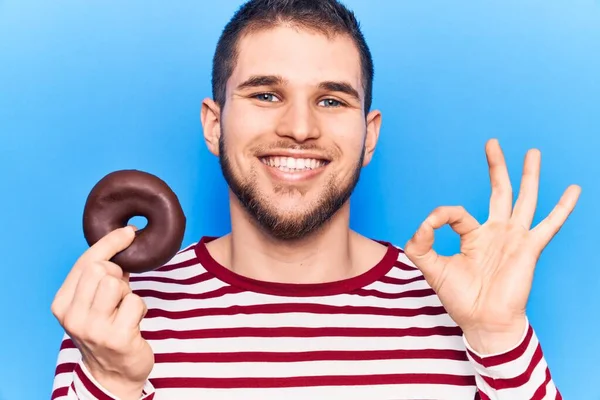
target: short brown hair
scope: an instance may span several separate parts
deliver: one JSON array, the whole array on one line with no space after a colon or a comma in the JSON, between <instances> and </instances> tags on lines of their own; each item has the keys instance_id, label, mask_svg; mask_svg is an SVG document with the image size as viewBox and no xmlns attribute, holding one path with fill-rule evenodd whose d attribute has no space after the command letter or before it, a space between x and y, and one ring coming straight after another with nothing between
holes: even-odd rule
<instances>
[{"instance_id":1,"label":"short brown hair","mask_svg":"<svg viewBox=\"0 0 600 400\"><path fill-rule=\"evenodd\" d=\"M360 56L363 86L365 94L364 105L365 115L370 110L372 101L372 84L374 72L372 57L354 13L337 0L250 0L240 7L225 27L219 39L213 59L212 72L212 89L213 99L222 107L225 103L226 84L234 69L237 58L237 44L240 37L246 33L275 26L281 24L289 24L318 31L328 36L336 34L346 34L350 36L357 46Z\"/></svg>"}]
</instances>

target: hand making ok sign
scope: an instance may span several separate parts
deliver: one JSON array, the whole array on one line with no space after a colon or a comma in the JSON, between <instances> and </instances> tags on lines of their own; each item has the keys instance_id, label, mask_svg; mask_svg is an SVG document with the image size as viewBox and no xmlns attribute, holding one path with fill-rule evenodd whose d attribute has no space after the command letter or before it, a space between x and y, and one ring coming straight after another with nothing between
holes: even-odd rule
<instances>
[{"instance_id":1,"label":"hand making ok sign","mask_svg":"<svg viewBox=\"0 0 600 400\"><path fill-rule=\"evenodd\" d=\"M513 209L513 197L512 188L502 150L496 140L491 140L485 145L492 188L488 220L482 225L462 207L440 207L432 212L405 246L405 254L422 272L429 285L434 289L448 313L464 332L467 340L474 350L487 354L505 351L517 344L525 330L525 310L532 283L535 266L542 251L563 225L574 208L580 193L580 187L575 185L568 187L558 203L549 215L531 230L537 202L540 168L540 151L531 149L526 155L519 196ZM433 250L434 230L448 224L460 237L460 253L449 257L439 255Z\"/></svg>"}]
</instances>

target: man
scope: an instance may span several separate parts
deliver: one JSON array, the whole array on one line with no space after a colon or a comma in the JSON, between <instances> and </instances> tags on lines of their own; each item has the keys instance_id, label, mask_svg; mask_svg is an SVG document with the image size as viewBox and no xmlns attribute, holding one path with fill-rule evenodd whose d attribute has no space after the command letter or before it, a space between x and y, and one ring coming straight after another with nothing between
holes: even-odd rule
<instances>
[{"instance_id":1,"label":"man","mask_svg":"<svg viewBox=\"0 0 600 400\"><path fill-rule=\"evenodd\" d=\"M133 242L132 228L114 230L80 257L58 292L51 308L66 332L58 358L52 399L410 399L551 399L560 398L525 310L537 258L574 208L580 189L576 186L569 187L554 210L543 222L531 229L538 189L540 154L536 149L526 154L522 184L514 209L512 190L501 149L494 139L486 145L492 189L489 218L482 226L461 207L440 207L432 212L402 250L386 242L373 241L349 229L349 200L362 168L372 160L381 124L381 112L371 109L373 67L370 54L353 14L334 0L252 0L240 8L225 29L216 49L213 68L213 98L202 103L201 118L208 149L218 157L230 189L231 233L221 238L205 238L181 251L159 270L130 277L108 259ZM435 230L448 223L461 237L461 253L450 257L438 256L432 248Z\"/></svg>"}]
</instances>

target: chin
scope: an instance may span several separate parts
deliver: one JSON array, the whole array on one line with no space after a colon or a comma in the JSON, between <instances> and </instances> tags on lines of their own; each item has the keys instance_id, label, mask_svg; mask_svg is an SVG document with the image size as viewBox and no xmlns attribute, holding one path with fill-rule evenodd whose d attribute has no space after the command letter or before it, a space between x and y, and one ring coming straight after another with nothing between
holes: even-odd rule
<instances>
[{"instance_id":1,"label":"chin","mask_svg":"<svg viewBox=\"0 0 600 400\"><path fill-rule=\"evenodd\" d=\"M315 207L310 207L306 202L290 201L291 202L279 203L278 202L277 206L272 208L272 213L282 220L301 220L303 216L307 215L315 211Z\"/></svg>"},{"instance_id":2,"label":"chin","mask_svg":"<svg viewBox=\"0 0 600 400\"><path fill-rule=\"evenodd\" d=\"M298 184L287 185L277 184L272 186L267 190L262 190L261 193L269 195L260 196L265 200L264 204L269 204L272 208L280 210L285 213L297 213L301 211L310 211L311 206L317 207L319 200L327 196L326 191L320 186L316 188L314 184L308 185L296 185Z\"/></svg>"},{"instance_id":3,"label":"chin","mask_svg":"<svg viewBox=\"0 0 600 400\"><path fill-rule=\"evenodd\" d=\"M279 240L290 241L300 240L320 230L343 206L350 196L357 182L360 171L360 164L358 164L351 179L344 185L333 172L332 163L317 164L311 161L310 168L315 164L315 170L301 172L279 171L264 161L251 166L246 174L235 173L225 151L219 159L223 174L231 190L247 213L265 233Z\"/></svg>"}]
</instances>

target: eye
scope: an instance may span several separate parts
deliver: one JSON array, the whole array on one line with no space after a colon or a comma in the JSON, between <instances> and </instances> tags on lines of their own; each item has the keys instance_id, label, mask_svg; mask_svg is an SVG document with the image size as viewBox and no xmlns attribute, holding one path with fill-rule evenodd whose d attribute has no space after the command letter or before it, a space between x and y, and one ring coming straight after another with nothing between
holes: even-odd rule
<instances>
[{"instance_id":1,"label":"eye","mask_svg":"<svg viewBox=\"0 0 600 400\"><path fill-rule=\"evenodd\" d=\"M257 100L269 102L276 102L281 101L272 93L260 93L253 96L253 97L257 99Z\"/></svg>"},{"instance_id":2,"label":"eye","mask_svg":"<svg viewBox=\"0 0 600 400\"><path fill-rule=\"evenodd\" d=\"M339 107L343 105L343 103L337 100L329 98L330 99L325 99L318 103L321 104L323 103L324 108L325 107Z\"/></svg>"}]
</instances>

